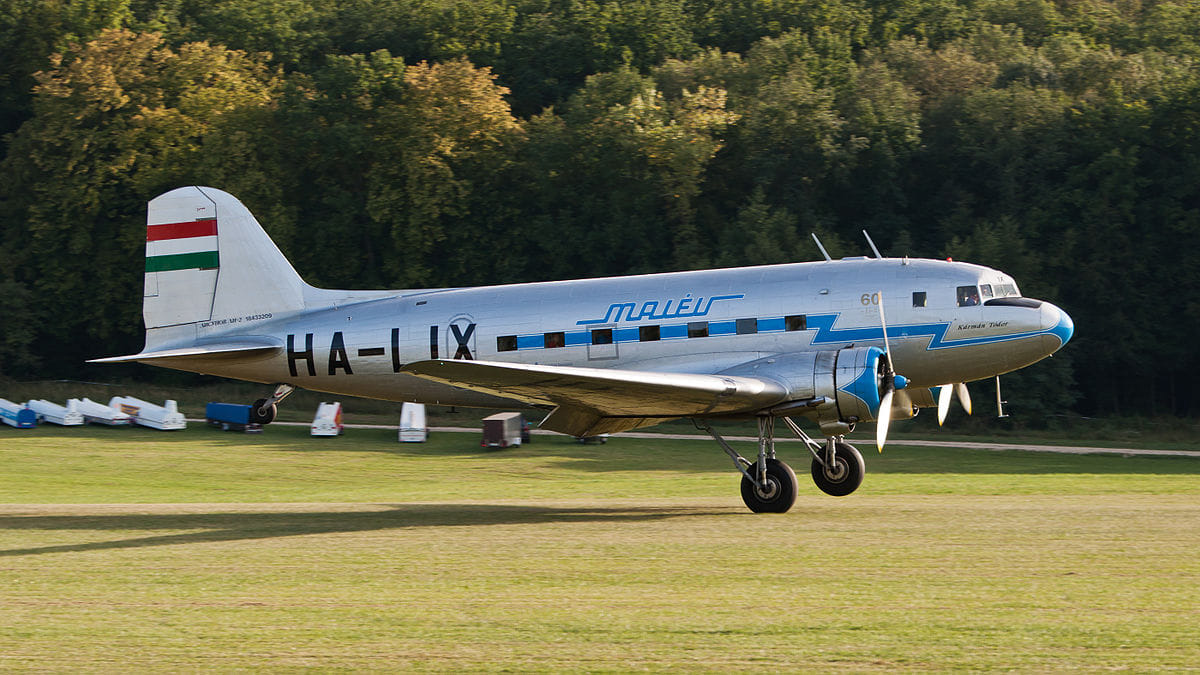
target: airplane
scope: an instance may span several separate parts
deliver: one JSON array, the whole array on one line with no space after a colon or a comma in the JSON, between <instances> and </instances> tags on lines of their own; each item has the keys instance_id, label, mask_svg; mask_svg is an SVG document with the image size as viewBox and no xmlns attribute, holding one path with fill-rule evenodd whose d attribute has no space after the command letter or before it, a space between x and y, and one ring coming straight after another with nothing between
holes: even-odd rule
<instances>
[{"instance_id":1,"label":"airplane","mask_svg":"<svg viewBox=\"0 0 1200 675\"><path fill-rule=\"evenodd\" d=\"M913 418L920 408L938 407L941 422L955 393L970 412L965 382L997 377L1050 356L1070 340L1075 327L1069 315L1051 303L1021 296L1014 278L996 269L950 260L883 258L867 236L876 256L832 260L818 241L824 261L481 287L392 290L329 290L306 284L250 212L236 197L215 188L190 186L166 192L148 203L144 297L145 347L137 354L91 360L97 363L134 362L273 385L272 394L253 403L253 418L261 424L273 421L278 403L297 388L387 400L482 408L533 407L549 411L540 428L583 438L622 432L685 417L712 436L740 472L745 505L755 513L783 513L792 507L799 491L795 472L775 454L775 422L781 419L809 450L813 483L826 494L844 497L859 488L865 472L863 456L844 438L861 422L876 421L876 442L881 452L891 419ZM758 456L744 459L711 425L714 420L757 419ZM816 425L825 442L811 438L792 418L803 417Z\"/></svg>"}]
</instances>

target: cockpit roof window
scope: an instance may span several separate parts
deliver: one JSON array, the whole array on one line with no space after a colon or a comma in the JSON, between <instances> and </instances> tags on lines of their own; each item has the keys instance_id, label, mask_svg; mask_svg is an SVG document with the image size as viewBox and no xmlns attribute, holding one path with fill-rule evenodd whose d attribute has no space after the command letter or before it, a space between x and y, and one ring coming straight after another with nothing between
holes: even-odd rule
<instances>
[{"instance_id":1,"label":"cockpit roof window","mask_svg":"<svg viewBox=\"0 0 1200 675\"><path fill-rule=\"evenodd\" d=\"M979 290L975 285L969 286L961 286L957 287L957 303L959 307L976 306L980 304Z\"/></svg>"}]
</instances>

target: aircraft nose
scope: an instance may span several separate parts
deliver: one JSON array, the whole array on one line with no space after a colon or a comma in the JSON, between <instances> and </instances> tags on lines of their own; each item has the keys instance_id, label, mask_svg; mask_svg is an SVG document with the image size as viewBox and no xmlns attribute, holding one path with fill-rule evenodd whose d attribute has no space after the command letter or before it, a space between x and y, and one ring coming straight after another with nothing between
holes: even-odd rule
<instances>
[{"instance_id":1,"label":"aircraft nose","mask_svg":"<svg viewBox=\"0 0 1200 675\"><path fill-rule=\"evenodd\" d=\"M1049 332L1043 339L1047 344L1050 352L1056 351L1066 344L1073 337L1074 323L1070 316L1060 308L1048 302L1044 302L1041 309L1041 329Z\"/></svg>"}]
</instances>

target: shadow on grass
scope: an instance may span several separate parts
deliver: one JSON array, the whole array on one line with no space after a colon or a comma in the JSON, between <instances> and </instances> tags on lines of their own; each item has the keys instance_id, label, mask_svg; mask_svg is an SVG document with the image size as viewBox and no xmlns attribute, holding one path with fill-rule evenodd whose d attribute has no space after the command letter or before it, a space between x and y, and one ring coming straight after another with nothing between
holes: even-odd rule
<instances>
[{"instance_id":1,"label":"shadow on grass","mask_svg":"<svg viewBox=\"0 0 1200 675\"><path fill-rule=\"evenodd\" d=\"M86 531L91 532L145 530L193 530L185 532L106 541L0 550L0 557L10 557L198 543L252 540L318 534L357 532L412 528L596 522L626 523L703 516L737 516L741 512L681 507L576 508L473 504L428 504L424 505L394 505L384 511L330 511L287 513L118 514L89 516L57 515L0 516L0 530Z\"/></svg>"}]
</instances>

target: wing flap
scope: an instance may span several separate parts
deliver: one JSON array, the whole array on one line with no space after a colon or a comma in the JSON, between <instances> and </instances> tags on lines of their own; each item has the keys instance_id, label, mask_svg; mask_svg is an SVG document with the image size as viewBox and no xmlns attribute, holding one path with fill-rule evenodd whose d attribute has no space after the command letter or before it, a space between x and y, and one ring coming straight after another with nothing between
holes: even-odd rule
<instances>
[{"instance_id":1,"label":"wing flap","mask_svg":"<svg viewBox=\"0 0 1200 675\"><path fill-rule=\"evenodd\" d=\"M742 376L705 375L459 360L427 360L404 365L400 371L429 380L538 405L552 405L557 408L543 423L543 428L578 436L614 432L649 425L672 418L724 414L758 410L786 400L787 390L774 381Z\"/></svg>"}]
</instances>

